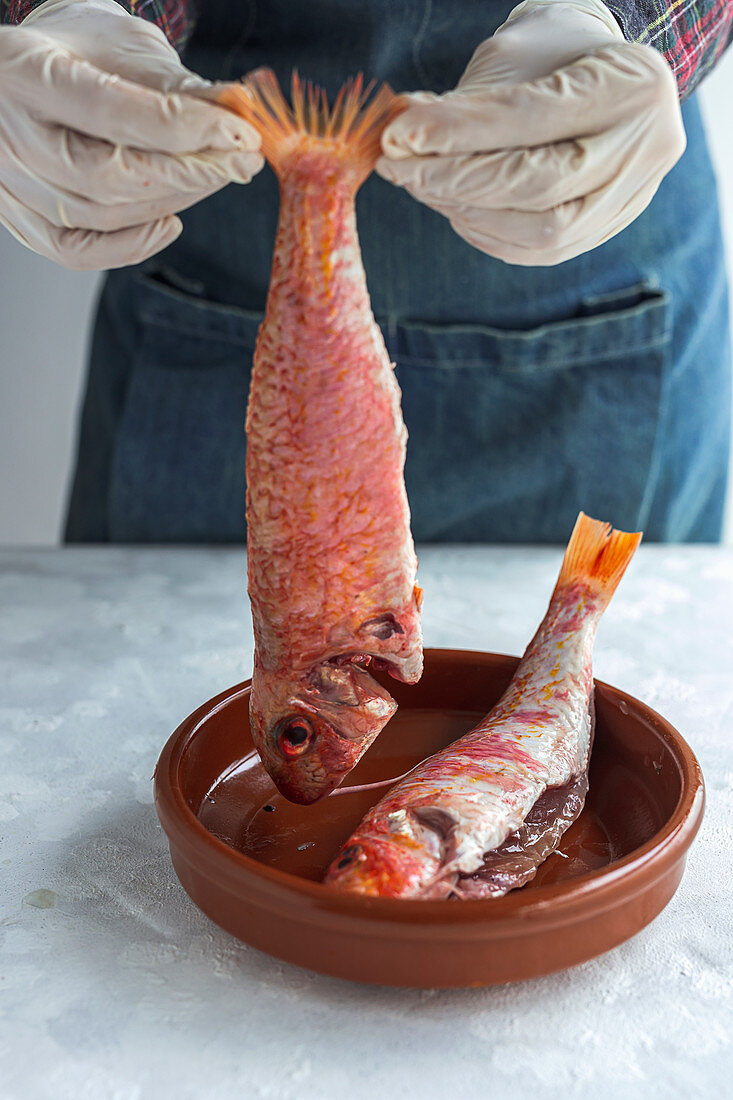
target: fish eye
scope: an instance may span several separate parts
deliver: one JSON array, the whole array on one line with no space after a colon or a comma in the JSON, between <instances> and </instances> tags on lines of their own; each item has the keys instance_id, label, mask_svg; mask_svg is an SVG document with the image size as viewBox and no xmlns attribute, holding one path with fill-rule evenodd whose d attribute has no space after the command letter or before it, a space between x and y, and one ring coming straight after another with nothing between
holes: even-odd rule
<instances>
[{"instance_id":1,"label":"fish eye","mask_svg":"<svg viewBox=\"0 0 733 1100\"><path fill-rule=\"evenodd\" d=\"M276 734L277 742L282 752L289 757L299 756L309 748L315 736L315 732L310 724L306 719L299 717L285 718L279 723Z\"/></svg>"}]
</instances>

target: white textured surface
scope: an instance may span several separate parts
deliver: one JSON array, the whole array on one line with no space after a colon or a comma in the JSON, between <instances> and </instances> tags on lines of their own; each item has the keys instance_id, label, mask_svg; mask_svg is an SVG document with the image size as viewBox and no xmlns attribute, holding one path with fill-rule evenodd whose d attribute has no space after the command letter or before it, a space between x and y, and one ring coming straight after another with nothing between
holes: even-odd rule
<instances>
[{"instance_id":1,"label":"white textured surface","mask_svg":"<svg viewBox=\"0 0 733 1100\"><path fill-rule=\"evenodd\" d=\"M721 1097L730 1095L733 967L731 862L733 806L733 553L723 549L642 547L601 625L596 650L595 673L658 708L683 732L699 756L707 782L708 810L681 887L670 905L646 931L608 955L566 973L513 986L477 991L420 992L369 988L325 978L282 964L229 938L195 909L174 877L152 804L150 779L159 750L176 724L202 701L249 674L252 649L241 552L99 549L0 553L0 1096L2 1100L275 1097L563 1097ZM421 555L427 644L521 652L543 613L561 556L555 549L425 549Z\"/></svg>"}]
</instances>

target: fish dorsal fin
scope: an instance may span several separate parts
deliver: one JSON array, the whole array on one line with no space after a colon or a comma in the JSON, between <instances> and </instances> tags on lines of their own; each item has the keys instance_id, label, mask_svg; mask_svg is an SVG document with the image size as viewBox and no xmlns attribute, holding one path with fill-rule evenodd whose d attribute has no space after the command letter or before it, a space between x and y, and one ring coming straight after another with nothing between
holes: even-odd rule
<instances>
[{"instance_id":1,"label":"fish dorsal fin","mask_svg":"<svg viewBox=\"0 0 733 1100\"><path fill-rule=\"evenodd\" d=\"M598 600L601 607L605 607L610 600L642 538L642 533L629 533L613 529L609 523L594 520L580 511L565 553L555 592L577 584L587 587Z\"/></svg>"},{"instance_id":2,"label":"fish dorsal fin","mask_svg":"<svg viewBox=\"0 0 733 1100\"><path fill-rule=\"evenodd\" d=\"M228 85L218 92L216 101L244 118L261 136L263 154L279 176L284 158L296 148L321 146L352 166L360 183L371 172L381 152L380 138L383 128L405 108L406 103L384 83L369 100L374 83L365 85L361 74L347 82L340 90L333 104L329 106L325 91L310 82L303 83L295 70L292 76L291 94L292 106L288 104L272 69L260 68L247 76L242 83Z\"/></svg>"}]
</instances>

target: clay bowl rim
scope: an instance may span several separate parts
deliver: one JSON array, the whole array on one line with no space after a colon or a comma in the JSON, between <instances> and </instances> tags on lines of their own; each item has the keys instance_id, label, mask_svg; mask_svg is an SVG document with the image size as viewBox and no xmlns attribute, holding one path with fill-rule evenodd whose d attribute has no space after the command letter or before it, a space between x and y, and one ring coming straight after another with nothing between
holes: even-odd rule
<instances>
[{"instance_id":1,"label":"clay bowl rim","mask_svg":"<svg viewBox=\"0 0 733 1100\"><path fill-rule=\"evenodd\" d=\"M618 903L620 891L627 898L651 886L685 855L700 828L705 802L704 780L698 760L680 733L662 716L640 700L597 679L594 687L613 704L625 703L665 741L680 775L681 791L674 809L665 823L648 841L622 858L569 881L535 887L530 891L514 891L499 899L467 899L456 905L455 901L365 897L338 892L320 883L265 865L228 845L205 828L187 802L178 776L183 756L206 720L249 690L252 680L246 680L205 701L179 724L164 746L154 772L154 793L156 808L169 842L202 874L251 902L254 882L264 891L259 900L267 906L280 908L278 901L292 911L292 895L299 895L308 908L346 917L425 925L459 925L479 923L482 939L491 934L486 921L498 935L508 922L516 929L517 919L546 924L553 914L559 924L571 918L579 906L602 910ZM425 656L504 664L511 673L520 658L486 651L440 648L428 648Z\"/></svg>"}]
</instances>

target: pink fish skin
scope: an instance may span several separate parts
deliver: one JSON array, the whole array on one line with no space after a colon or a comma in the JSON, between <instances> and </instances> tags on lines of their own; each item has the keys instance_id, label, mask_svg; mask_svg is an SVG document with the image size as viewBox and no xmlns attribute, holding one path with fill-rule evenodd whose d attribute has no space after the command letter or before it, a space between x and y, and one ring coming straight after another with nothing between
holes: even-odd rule
<instances>
[{"instance_id":1,"label":"pink fish skin","mask_svg":"<svg viewBox=\"0 0 733 1100\"><path fill-rule=\"evenodd\" d=\"M357 235L354 202L356 191L377 162L380 131L401 107L390 91L383 89L365 106L360 81L350 84L329 112L322 95L294 80L292 110L285 101L273 74L263 69L219 97L260 131L265 155L279 177L281 206L267 305L255 352L247 418L247 502L249 591L256 639L250 710L252 734L264 765L282 793L293 802L310 803L329 793L353 767L397 708L391 696L368 672L372 663L404 681L414 682L422 675L421 598L403 472L407 439L394 370L372 313Z\"/></svg>"},{"instance_id":2,"label":"pink fish skin","mask_svg":"<svg viewBox=\"0 0 733 1100\"><path fill-rule=\"evenodd\" d=\"M368 895L433 899L454 896L498 896L532 876L537 862L554 850L564 830L582 809L592 734L592 650L599 620L642 536L618 531L580 512L548 610L502 698L477 727L418 766L371 809L329 867L324 882L336 889ZM495 874L482 886L479 871L511 835L520 831L529 813L546 792L558 791L557 799L545 797L541 844L526 836L524 867L509 874ZM504 868L504 849L487 864Z\"/></svg>"}]
</instances>

